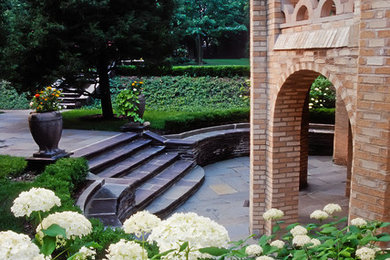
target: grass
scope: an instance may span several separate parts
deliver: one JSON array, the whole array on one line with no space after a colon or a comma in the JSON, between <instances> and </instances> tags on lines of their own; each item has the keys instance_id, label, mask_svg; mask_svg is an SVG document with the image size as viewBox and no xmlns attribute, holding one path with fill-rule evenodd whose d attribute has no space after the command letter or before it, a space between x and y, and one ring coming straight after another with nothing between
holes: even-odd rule
<instances>
[{"instance_id":1,"label":"grass","mask_svg":"<svg viewBox=\"0 0 390 260\"><path fill-rule=\"evenodd\" d=\"M27 163L24 158L20 157L13 157L6 155L0 155L0 178L9 177L16 177L22 174L24 170L27 165Z\"/></svg>"},{"instance_id":2,"label":"grass","mask_svg":"<svg viewBox=\"0 0 390 260\"><path fill-rule=\"evenodd\" d=\"M178 133L199 128L223 124L249 121L249 108L234 108L236 109L216 110L209 110L196 112L180 111L145 111L144 120L150 122L150 128L155 131L166 134L169 133ZM74 110L63 112L63 122L64 128L75 129L90 130L119 131L122 125L128 122L126 119L121 119L105 120L94 115L101 115L101 109L74 109Z\"/></svg>"}]
</instances>

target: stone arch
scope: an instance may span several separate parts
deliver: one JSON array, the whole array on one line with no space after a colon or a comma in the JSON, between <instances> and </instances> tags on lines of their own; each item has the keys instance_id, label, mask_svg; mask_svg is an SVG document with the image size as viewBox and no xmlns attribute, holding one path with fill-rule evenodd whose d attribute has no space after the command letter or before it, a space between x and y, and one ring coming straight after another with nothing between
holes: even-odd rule
<instances>
[{"instance_id":1,"label":"stone arch","mask_svg":"<svg viewBox=\"0 0 390 260\"><path fill-rule=\"evenodd\" d=\"M319 3L318 10L320 10L320 17L324 17L333 16L339 13L336 12L340 12L340 6L338 7L335 2L336 1L330 0L323 0Z\"/></svg>"}]
</instances>

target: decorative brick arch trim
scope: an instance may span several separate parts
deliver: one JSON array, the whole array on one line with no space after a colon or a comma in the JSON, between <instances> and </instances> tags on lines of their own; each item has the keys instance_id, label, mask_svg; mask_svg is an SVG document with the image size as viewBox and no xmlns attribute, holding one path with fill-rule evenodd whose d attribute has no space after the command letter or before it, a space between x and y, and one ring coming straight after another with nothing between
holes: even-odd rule
<instances>
[{"instance_id":1,"label":"decorative brick arch trim","mask_svg":"<svg viewBox=\"0 0 390 260\"><path fill-rule=\"evenodd\" d=\"M324 6L328 0L320 0L317 7L314 12L314 17L317 18L321 18L321 16ZM343 13L343 6L340 0L332 0L336 7L336 15Z\"/></svg>"},{"instance_id":2,"label":"decorative brick arch trim","mask_svg":"<svg viewBox=\"0 0 390 260\"><path fill-rule=\"evenodd\" d=\"M302 70L308 70L317 72L324 76L331 81L337 92L341 98L345 105L352 128L352 132L354 131L355 119L355 112L354 110L355 104L352 104L350 99L348 97L347 89L344 87L342 82L335 73L330 72L325 66L320 64L312 63L306 62L308 63L297 63L290 67L285 71L281 73L280 79L277 85L277 92L279 93L286 80L293 74Z\"/></svg>"},{"instance_id":3,"label":"decorative brick arch trim","mask_svg":"<svg viewBox=\"0 0 390 260\"><path fill-rule=\"evenodd\" d=\"M291 19L293 19L294 7L288 0L282 0L281 3L281 11L284 13L285 17L285 23L290 23L295 21Z\"/></svg>"},{"instance_id":4,"label":"decorative brick arch trim","mask_svg":"<svg viewBox=\"0 0 390 260\"><path fill-rule=\"evenodd\" d=\"M308 14L308 20L312 20L314 16L314 9L317 7L318 3L316 0L300 0L295 7L295 8L292 18L293 16L293 21L297 21L297 16L300 9L304 6L307 8Z\"/></svg>"}]
</instances>

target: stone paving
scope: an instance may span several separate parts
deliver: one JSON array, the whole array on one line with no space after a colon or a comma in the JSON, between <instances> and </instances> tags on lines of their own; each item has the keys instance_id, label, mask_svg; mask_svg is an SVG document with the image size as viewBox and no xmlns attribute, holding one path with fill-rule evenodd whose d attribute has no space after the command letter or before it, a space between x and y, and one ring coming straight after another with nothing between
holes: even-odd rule
<instances>
[{"instance_id":1,"label":"stone paving","mask_svg":"<svg viewBox=\"0 0 390 260\"><path fill-rule=\"evenodd\" d=\"M38 147L34 141L30 133L28 123L28 116L31 111L29 110L0 110L4 112L0 114L0 154L5 154L24 157L30 157L34 152L38 151ZM116 132L97 131L77 130L64 129L63 131L61 140L59 144L59 149L64 149L69 152L77 149L119 134Z\"/></svg>"},{"instance_id":2,"label":"stone paving","mask_svg":"<svg viewBox=\"0 0 390 260\"><path fill-rule=\"evenodd\" d=\"M249 192L249 157L240 157L204 166L206 177L204 184L190 199L177 209L176 212L184 212L191 211L210 218L225 226L229 232L231 239L236 240L244 238L249 235L249 210L248 206ZM339 203L344 209L341 215L347 215L348 200L344 195L345 189L346 167L334 165L329 156L309 156L309 165L308 188L300 192L299 208L300 222L305 223L310 222L309 215L313 210L321 208L328 203ZM2 110L6 113L0 114L0 154L6 154L17 156L29 157L38 149L29 132L27 119L29 110L7 111ZM59 147L69 152L119 134L116 132L93 131L79 130L68 130L64 129Z\"/></svg>"}]
</instances>

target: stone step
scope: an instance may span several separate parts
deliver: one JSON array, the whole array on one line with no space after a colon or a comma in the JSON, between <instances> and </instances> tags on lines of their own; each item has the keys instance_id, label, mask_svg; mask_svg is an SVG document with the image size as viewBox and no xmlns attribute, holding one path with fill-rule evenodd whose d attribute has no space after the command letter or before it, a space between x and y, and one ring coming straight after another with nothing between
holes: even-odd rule
<instances>
[{"instance_id":1,"label":"stone step","mask_svg":"<svg viewBox=\"0 0 390 260\"><path fill-rule=\"evenodd\" d=\"M96 174L111 165L128 157L146 146L151 143L150 139L139 138L135 140L130 143L125 143L121 145L112 148L104 154L100 154L88 160L89 168L91 172Z\"/></svg>"},{"instance_id":2,"label":"stone step","mask_svg":"<svg viewBox=\"0 0 390 260\"><path fill-rule=\"evenodd\" d=\"M74 97L60 97L59 99L60 103L75 103L79 102L81 103L86 102L87 98L88 97L80 97L76 96Z\"/></svg>"},{"instance_id":3,"label":"stone step","mask_svg":"<svg viewBox=\"0 0 390 260\"><path fill-rule=\"evenodd\" d=\"M176 152L167 152L169 153L164 153L159 155L155 157L151 160L143 165L132 171L122 177L124 179L128 179L133 180L134 184L140 183L144 182L153 177L166 168L179 158L179 154Z\"/></svg>"},{"instance_id":4,"label":"stone step","mask_svg":"<svg viewBox=\"0 0 390 260\"><path fill-rule=\"evenodd\" d=\"M151 203L145 209L163 219L170 215L175 209L183 203L200 188L203 183L205 178L205 174L203 168L199 166L197 166L193 169L176 183L171 187L163 193Z\"/></svg>"},{"instance_id":5,"label":"stone step","mask_svg":"<svg viewBox=\"0 0 390 260\"><path fill-rule=\"evenodd\" d=\"M101 141L95 143L74 151L73 152L73 157L83 157L87 159L89 159L100 154L109 150L116 146L123 144L123 143L131 141L138 137L138 134L130 132L126 132L128 133L123 133Z\"/></svg>"},{"instance_id":6,"label":"stone step","mask_svg":"<svg viewBox=\"0 0 390 260\"><path fill-rule=\"evenodd\" d=\"M63 92L61 93L62 97L60 98L74 97L78 97L82 95L80 93L70 92Z\"/></svg>"},{"instance_id":7,"label":"stone step","mask_svg":"<svg viewBox=\"0 0 390 260\"><path fill-rule=\"evenodd\" d=\"M120 177L127 174L140 165L145 163L152 158L156 156L164 150L165 146L150 146L137 152L132 156L121 161L109 167L98 173L99 177L107 178Z\"/></svg>"},{"instance_id":8,"label":"stone step","mask_svg":"<svg viewBox=\"0 0 390 260\"><path fill-rule=\"evenodd\" d=\"M81 106L77 103L59 103L60 106L64 109L71 109L78 108Z\"/></svg>"},{"instance_id":9,"label":"stone step","mask_svg":"<svg viewBox=\"0 0 390 260\"><path fill-rule=\"evenodd\" d=\"M182 160L178 160L151 179L142 184L135 192L135 204L132 210L131 214L139 210L141 210L147 206L162 193L170 187L186 174L187 171L194 165L193 161Z\"/></svg>"}]
</instances>

